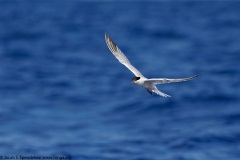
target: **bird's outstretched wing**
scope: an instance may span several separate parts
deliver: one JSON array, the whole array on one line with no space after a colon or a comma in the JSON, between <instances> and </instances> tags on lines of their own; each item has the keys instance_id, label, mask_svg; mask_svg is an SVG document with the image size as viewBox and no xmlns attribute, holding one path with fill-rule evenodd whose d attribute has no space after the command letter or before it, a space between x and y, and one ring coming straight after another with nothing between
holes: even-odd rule
<instances>
[{"instance_id":1,"label":"bird's outstretched wing","mask_svg":"<svg viewBox=\"0 0 240 160\"><path fill-rule=\"evenodd\" d=\"M145 80L146 83L150 82L154 84L158 84L173 83L178 82L187 81L191 80L201 75L201 74L201 73L194 76L186 78L173 79L165 78L153 78Z\"/></svg>"},{"instance_id":2,"label":"bird's outstretched wing","mask_svg":"<svg viewBox=\"0 0 240 160\"><path fill-rule=\"evenodd\" d=\"M108 35L105 32L105 37L106 43L109 49L113 54L119 61L121 63L127 67L135 76L140 77L144 77L130 62L127 58L121 51Z\"/></svg>"}]
</instances>

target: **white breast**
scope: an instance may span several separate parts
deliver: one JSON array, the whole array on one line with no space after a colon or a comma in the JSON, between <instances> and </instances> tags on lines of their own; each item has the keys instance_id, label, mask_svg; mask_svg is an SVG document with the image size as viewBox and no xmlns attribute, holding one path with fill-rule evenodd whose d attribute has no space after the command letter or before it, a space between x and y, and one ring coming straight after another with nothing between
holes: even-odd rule
<instances>
[{"instance_id":1,"label":"white breast","mask_svg":"<svg viewBox=\"0 0 240 160\"><path fill-rule=\"evenodd\" d=\"M144 88L151 89L153 87L152 84L153 83L145 83L145 79L141 79L137 81L136 80L135 84Z\"/></svg>"}]
</instances>

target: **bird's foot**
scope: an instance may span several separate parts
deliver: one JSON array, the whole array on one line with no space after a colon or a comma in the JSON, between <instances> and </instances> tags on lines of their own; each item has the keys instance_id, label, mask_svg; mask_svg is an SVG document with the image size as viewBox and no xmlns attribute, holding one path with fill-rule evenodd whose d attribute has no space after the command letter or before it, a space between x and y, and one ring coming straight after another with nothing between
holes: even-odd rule
<instances>
[{"instance_id":1,"label":"bird's foot","mask_svg":"<svg viewBox=\"0 0 240 160\"><path fill-rule=\"evenodd\" d=\"M147 89L147 90L152 96L152 91Z\"/></svg>"}]
</instances>

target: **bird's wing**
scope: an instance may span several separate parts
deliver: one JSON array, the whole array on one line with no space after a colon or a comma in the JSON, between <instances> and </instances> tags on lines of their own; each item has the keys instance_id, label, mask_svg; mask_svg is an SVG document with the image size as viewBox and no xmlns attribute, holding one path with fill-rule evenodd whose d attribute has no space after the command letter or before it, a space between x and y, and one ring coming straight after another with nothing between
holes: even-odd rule
<instances>
[{"instance_id":1,"label":"bird's wing","mask_svg":"<svg viewBox=\"0 0 240 160\"><path fill-rule=\"evenodd\" d=\"M152 91L161 96L166 97L171 97L171 96L164 93L160 91L155 87Z\"/></svg>"},{"instance_id":2,"label":"bird's wing","mask_svg":"<svg viewBox=\"0 0 240 160\"><path fill-rule=\"evenodd\" d=\"M119 61L121 63L127 67L135 76L140 77L144 77L130 62L127 58L121 51L108 35L105 32L105 37L106 43L109 49L113 54Z\"/></svg>"},{"instance_id":3,"label":"bird's wing","mask_svg":"<svg viewBox=\"0 0 240 160\"><path fill-rule=\"evenodd\" d=\"M150 82L154 84L158 84L173 83L178 82L187 81L191 80L201 75L202 74L198 74L196 75L191 77L185 78L174 79L164 78L153 78L145 80L145 82L150 83Z\"/></svg>"}]
</instances>

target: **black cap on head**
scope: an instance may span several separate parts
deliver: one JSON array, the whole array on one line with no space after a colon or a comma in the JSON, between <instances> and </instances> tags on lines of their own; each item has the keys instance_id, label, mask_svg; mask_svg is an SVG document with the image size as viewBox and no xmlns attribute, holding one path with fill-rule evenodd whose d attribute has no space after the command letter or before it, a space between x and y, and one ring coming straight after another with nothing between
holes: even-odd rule
<instances>
[{"instance_id":1,"label":"black cap on head","mask_svg":"<svg viewBox=\"0 0 240 160\"><path fill-rule=\"evenodd\" d=\"M135 81L139 80L141 78L139 77L133 77L132 80Z\"/></svg>"}]
</instances>

